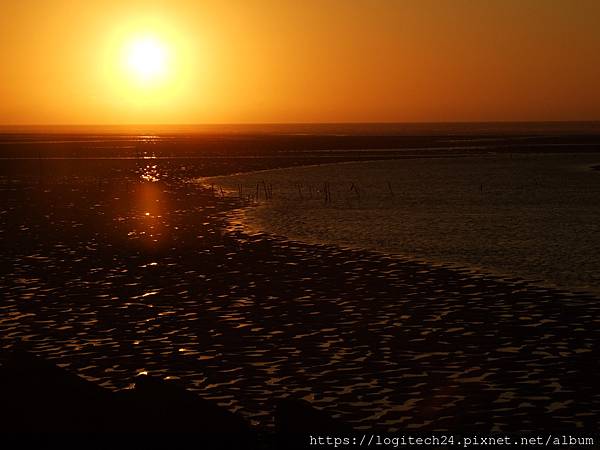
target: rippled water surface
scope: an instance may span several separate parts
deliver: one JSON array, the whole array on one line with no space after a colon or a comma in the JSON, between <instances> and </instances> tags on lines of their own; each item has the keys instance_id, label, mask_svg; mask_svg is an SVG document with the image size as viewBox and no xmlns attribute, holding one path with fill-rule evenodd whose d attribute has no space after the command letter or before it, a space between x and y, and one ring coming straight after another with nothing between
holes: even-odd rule
<instances>
[{"instance_id":1,"label":"rippled water surface","mask_svg":"<svg viewBox=\"0 0 600 450\"><path fill-rule=\"evenodd\" d=\"M140 371L177 380L187 388L249 419L255 425L271 425L275 398L287 396L305 399L361 429L377 426L386 430L479 428L487 430L592 429L598 422L600 396L597 388L600 303L596 297L533 286L516 279L477 274L370 251L275 238L227 221L241 205L237 198L221 197L217 179L213 190L188 182L192 175L223 163L205 159L200 162L137 158L128 162L111 162L101 177L89 161L69 161L69 171L41 168L32 179L11 174L0 179L0 234L2 241L0 292L0 347L7 350L20 341L40 355L109 389L127 389ZM247 209L278 232L345 243L367 242L380 250L391 242L407 254L445 256L461 246L480 258L485 244L504 251L493 260L517 264L514 249L530 249L557 233L568 237L575 255L585 255L596 265L596 253L584 253L583 239L597 244L596 223L597 173L587 170L594 157L556 156L542 162L537 157L412 161L327 166L261 173L229 180L234 194L244 179L241 197L255 202L257 180L262 205L271 192L270 208ZM555 267L557 259L570 257L568 244L560 242L546 254L531 252L541 266ZM503 245L484 238L506 226ZM332 202L324 203L322 183L328 183ZM586 270L586 283L595 283L592 270ZM241 168L240 160L227 166Z\"/></svg>"}]
</instances>

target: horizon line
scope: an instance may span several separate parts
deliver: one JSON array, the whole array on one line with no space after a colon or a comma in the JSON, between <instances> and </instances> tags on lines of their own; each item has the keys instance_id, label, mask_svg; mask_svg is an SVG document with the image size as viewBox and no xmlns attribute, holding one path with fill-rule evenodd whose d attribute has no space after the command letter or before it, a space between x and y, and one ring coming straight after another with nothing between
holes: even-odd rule
<instances>
[{"instance_id":1,"label":"horizon line","mask_svg":"<svg viewBox=\"0 0 600 450\"><path fill-rule=\"evenodd\" d=\"M192 122L172 123L150 122L144 123L140 122L122 123L0 123L0 128L15 127L88 127L105 126L109 127L132 126L229 126L233 125L242 126L275 125L407 125L430 124L434 125L457 124L558 124L580 123L600 124L600 119L576 119L572 120L463 120L447 121L445 120L433 121L330 121L314 122L310 121L302 122Z\"/></svg>"}]
</instances>

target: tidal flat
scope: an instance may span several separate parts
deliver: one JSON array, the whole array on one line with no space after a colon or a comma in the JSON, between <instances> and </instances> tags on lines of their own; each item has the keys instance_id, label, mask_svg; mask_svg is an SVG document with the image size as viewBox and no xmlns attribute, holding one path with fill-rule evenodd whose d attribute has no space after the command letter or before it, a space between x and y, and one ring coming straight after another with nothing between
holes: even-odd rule
<instances>
[{"instance_id":1,"label":"tidal flat","mask_svg":"<svg viewBox=\"0 0 600 450\"><path fill-rule=\"evenodd\" d=\"M597 425L600 401L596 380L598 372L598 298L593 294L537 285L517 276L501 276L331 243L315 243L249 230L230 219L249 206L246 200L221 194L220 188L206 188L195 182L198 177L285 166L280 159L265 157L271 165L260 165L256 158L184 160L141 157L95 164L88 160L48 163L31 159L27 173L13 169L2 177L0 227L3 244L0 316L0 347L7 351L19 342L42 357L110 390L128 389L142 371L174 381L263 428L272 426L274 400L283 397L301 398L358 429L519 431L591 429Z\"/></svg>"}]
</instances>

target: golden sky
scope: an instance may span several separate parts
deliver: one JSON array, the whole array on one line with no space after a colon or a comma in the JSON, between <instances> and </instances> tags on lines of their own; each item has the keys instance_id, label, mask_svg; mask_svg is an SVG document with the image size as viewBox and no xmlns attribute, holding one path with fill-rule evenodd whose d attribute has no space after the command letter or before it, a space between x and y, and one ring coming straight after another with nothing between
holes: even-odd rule
<instances>
[{"instance_id":1,"label":"golden sky","mask_svg":"<svg viewBox=\"0 0 600 450\"><path fill-rule=\"evenodd\" d=\"M368 122L533 120L600 120L600 0L302 0L230 0L224 1L180 0L159 1L89 0L0 0L0 124L246 123L299 122ZM135 47L150 48L151 61L142 61L142 75L138 71Z\"/></svg>"}]
</instances>

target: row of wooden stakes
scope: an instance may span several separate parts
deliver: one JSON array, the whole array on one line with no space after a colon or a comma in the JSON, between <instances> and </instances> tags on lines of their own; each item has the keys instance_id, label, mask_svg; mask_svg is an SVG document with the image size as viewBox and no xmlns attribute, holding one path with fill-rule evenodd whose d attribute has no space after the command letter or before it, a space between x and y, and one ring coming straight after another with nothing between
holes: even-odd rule
<instances>
[{"instance_id":1,"label":"row of wooden stakes","mask_svg":"<svg viewBox=\"0 0 600 450\"><path fill-rule=\"evenodd\" d=\"M273 184L262 181L257 183L255 187L248 193L248 189L244 190L243 184L237 184L238 192L238 198L250 202L258 202L263 196L265 200L271 200L273 197ZM303 201L305 198L312 199L321 196L325 203L331 203L332 199L331 188L329 182L324 182L322 189L315 188L312 184L305 185L301 183L296 183L295 186L298 192L298 198ZM361 191L356 183L351 183L349 190L357 199L361 199ZM225 192L222 186L215 186L213 183L211 190L213 196L218 195L225 198ZM389 195L394 196L395 194L389 181L388 180L387 185Z\"/></svg>"}]
</instances>

